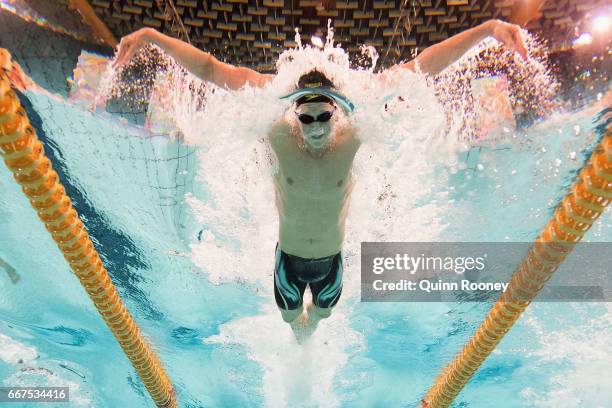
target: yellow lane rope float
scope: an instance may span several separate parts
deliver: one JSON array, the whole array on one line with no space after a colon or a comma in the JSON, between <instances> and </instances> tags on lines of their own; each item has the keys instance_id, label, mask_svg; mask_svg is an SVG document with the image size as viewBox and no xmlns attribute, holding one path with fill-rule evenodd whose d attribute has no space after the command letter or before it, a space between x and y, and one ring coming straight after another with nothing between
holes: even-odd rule
<instances>
[{"instance_id":1,"label":"yellow lane rope float","mask_svg":"<svg viewBox=\"0 0 612 408\"><path fill-rule=\"evenodd\" d=\"M172 384L159 359L142 336L139 328L122 302L85 228L50 162L15 93L11 88L8 76L12 65L10 53L0 47L0 149L5 163L22 189L79 280L134 367L158 407L177 407L176 397Z\"/></svg>"},{"instance_id":2,"label":"yellow lane rope float","mask_svg":"<svg viewBox=\"0 0 612 408\"><path fill-rule=\"evenodd\" d=\"M582 169L569 191L557 207L552 218L543 229L527 256L523 259L511 279L507 289L490 311L484 321L454 360L443 370L422 401L422 406L429 408L448 407L461 390L539 292L565 258L603 212L612 199L612 132L609 125L602 140L596 147L587 163Z\"/></svg>"}]
</instances>

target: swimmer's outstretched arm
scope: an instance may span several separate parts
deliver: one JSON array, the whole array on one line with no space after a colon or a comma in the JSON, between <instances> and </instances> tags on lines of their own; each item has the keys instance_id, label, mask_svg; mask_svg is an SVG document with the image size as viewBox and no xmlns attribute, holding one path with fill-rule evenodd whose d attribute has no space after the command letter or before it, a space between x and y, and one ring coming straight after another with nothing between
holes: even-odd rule
<instances>
[{"instance_id":1,"label":"swimmer's outstretched arm","mask_svg":"<svg viewBox=\"0 0 612 408\"><path fill-rule=\"evenodd\" d=\"M258 87L262 87L272 79L274 75L262 74L245 67L238 67L218 61L214 56L178 39L170 37L151 28L143 28L122 38L119 47L116 59L113 65L116 68L123 66L146 44L151 43L160 47L186 69L190 72L203 80L211 82L221 87L232 89L238 89L247 84Z\"/></svg>"},{"instance_id":2,"label":"swimmer's outstretched arm","mask_svg":"<svg viewBox=\"0 0 612 408\"><path fill-rule=\"evenodd\" d=\"M520 30L518 26L498 20L490 20L476 27L464 31L448 39L427 48L413 60L405 64L398 65L416 71L415 64L417 64L422 72L431 75L436 75L463 56L469 50L487 37L491 36L502 43L509 49L519 53L525 61L527 58L527 51L524 43L520 35Z\"/></svg>"}]
</instances>

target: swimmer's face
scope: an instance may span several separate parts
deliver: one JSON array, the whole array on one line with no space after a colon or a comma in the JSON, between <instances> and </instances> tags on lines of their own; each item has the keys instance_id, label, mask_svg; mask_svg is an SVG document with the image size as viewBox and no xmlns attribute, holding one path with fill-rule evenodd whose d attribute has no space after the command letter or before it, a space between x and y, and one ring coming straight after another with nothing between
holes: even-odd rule
<instances>
[{"instance_id":1,"label":"swimmer's face","mask_svg":"<svg viewBox=\"0 0 612 408\"><path fill-rule=\"evenodd\" d=\"M328 121L323 122L319 121L314 121L308 125L298 120L305 143L310 149L317 150L327 147L331 142L331 130L335 108L332 104L325 102L319 102L317 103L306 103L299 106L295 110L296 114L300 115L304 114L316 118L327 112L332 112L332 118Z\"/></svg>"}]
</instances>

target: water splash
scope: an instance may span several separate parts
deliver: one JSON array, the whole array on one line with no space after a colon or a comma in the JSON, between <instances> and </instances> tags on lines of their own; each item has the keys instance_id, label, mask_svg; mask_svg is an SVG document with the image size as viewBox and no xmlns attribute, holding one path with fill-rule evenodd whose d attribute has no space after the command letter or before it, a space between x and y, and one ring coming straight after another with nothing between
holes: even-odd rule
<instances>
[{"instance_id":1,"label":"water splash","mask_svg":"<svg viewBox=\"0 0 612 408\"><path fill-rule=\"evenodd\" d=\"M536 319L531 311L525 318L526 324L536 331L540 346L537 350L528 354L529 360L540 366L555 365L563 367L562 371L554 373L548 380L550 386L543 389L536 387L527 387L521 391L521 396L532 402L534 407L561 406L576 406L581 405L604 406L603 401L612 401L612 392L608 385L611 378L607 367L612 363L609 351L612 344L609 334L612 329L612 307L605 303L600 305L590 304L571 303L562 307L569 309L563 326L552 330L540 326L551 325L550 319ZM584 321L588 320L588 325L573 326L577 315ZM542 309L547 305L537 305Z\"/></svg>"},{"instance_id":2,"label":"water splash","mask_svg":"<svg viewBox=\"0 0 612 408\"><path fill-rule=\"evenodd\" d=\"M527 126L538 120L544 119L560 107L560 102L555 98L560 85L551 74L545 45L523 29L521 35L526 45L530 59L523 61L518 54L501 47L501 44L492 38L487 38L469 51L460 59L437 76L430 80L445 111L449 128L461 129L455 133L460 139L469 143L475 143L479 132L479 124L477 120L473 90L471 86L472 80L495 75L506 77L510 86L510 99L515 117L521 126Z\"/></svg>"}]
</instances>

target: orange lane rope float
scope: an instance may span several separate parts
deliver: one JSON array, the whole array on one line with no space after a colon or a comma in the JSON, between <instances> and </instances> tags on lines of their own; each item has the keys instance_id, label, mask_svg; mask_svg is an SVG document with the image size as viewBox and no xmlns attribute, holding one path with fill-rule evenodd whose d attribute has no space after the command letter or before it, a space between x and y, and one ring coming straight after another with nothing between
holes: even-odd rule
<instances>
[{"instance_id":1,"label":"orange lane rope float","mask_svg":"<svg viewBox=\"0 0 612 408\"><path fill-rule=\"evenodd\" d=\"M612 199L612 131L608 125L602 140L596 147L587 163L581 170L575 182L557 207L552 217L542 231L528 254L521 262L511 279L507 289L490 311L484 321L454 360L443 370L422 401L422 406L430 408L448 407L476 371L493 350L550 278L554 272L603 212Z\"/></svg>"},{"instance_id":2,"label":"orange lane rope float","mask_svg":"<svg viewBox=\"0 0 612 408\"><path fill-rule=\"evenodd\" d=\"M121 300L84 226L65 191L50 161L45 155L43 147L29 121L27 116L11 86L8 74L11 70L12 63L10 54L4 49L0 49L0 148L4 161L54 240L129 359L158 407L177 407L177 402L173 386L158 357L144 339L138 327Z\"/></svg>"}]
</instances>

